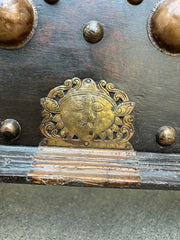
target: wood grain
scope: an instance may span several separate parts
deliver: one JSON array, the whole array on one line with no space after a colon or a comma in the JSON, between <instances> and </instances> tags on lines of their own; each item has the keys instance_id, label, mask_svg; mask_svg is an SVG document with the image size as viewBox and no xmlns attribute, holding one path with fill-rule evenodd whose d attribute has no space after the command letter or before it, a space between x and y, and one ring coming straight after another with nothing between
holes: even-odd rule
<instances>
[{"instance_id":1,"label":"wood grain","mask_svg":"<svg viewBox=\"0 0 180 240\"><path fill-rule=\"evenodd\" d=\"M94 149L82 149L47 147L40 147L37 153L34 157L34 160L32 164L32 170L28 173L28 177L32 177L34 183L49 185L70 185L76 184L92 186L111 187L131 185L137 184L141 181L139 176L138 163L136 157L136 153L133 151L125 151Z\"/></svg>"},{"instance_id":2,"label":"wood grain","mask_svg":"<svg viewBox=\"0 0 180 240\"><path fill-rule=\"evenodd\" d=\"M27 183L35 184L54 185L92 186L99 187L133 188L156 189L169 189L180 190L180 154L174 154L141 153L110 150L77 149L67 148L54 148L50 147L46 148L26 147L14 147L0 146L0 150L1 154L0 159L0 182Z\"/></svg>"},{"instance_id":3,"label":"wood grain","mask_svg":"<svg viewBox=\"0 0 180 240\"><path fill-rule=\"evenodd\" d=\"M41 0L37 0L33 2L37 9L39 17L39 24L33 38L25 47L18 50L0 50L0 112L1 120L8 118L13 118L19 121L22 127L22 134L20 139L15 143L11 143L0 138L0 144L32 146L37 146L42 138L39 128L42 119L41 114L40 98L45 97L50 90L59 85L63 84L64 80L76 76L82 78L89 77L97 81L104 79L126 92L132 101L136 103L136 107L134 112L135 118L135 134L131 142L136 151L172 153L180 153L180 128L179 124L180 114L180 85L179 78L180 62L178 57L171 57L164 54L157 50L151 43L148 38L147 29L147 20L154 5L159 0L144 0L140 5L134 6L129 5L126 0L97 0L67 0L62 0L54 5L50 5ZM83 37L83 27L91 20L96 20L102 24L104 29L104 36L102 40L96 44L91 44L85 41ZM177 133L177 143L169 147L161 147L156 143L155 136L158 128L165 125L169 125L175 128Z\"/></svg>"}]
</instances>

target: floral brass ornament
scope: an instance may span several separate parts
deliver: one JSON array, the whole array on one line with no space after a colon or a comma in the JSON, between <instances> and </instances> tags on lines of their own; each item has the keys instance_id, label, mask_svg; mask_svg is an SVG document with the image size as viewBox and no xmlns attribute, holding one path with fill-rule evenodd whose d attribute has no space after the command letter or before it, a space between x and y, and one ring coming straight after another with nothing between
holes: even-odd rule
<instances>
[{"instance_id":1,"label":"floral brass ornament","mask_svg":"<svg viewBox=\"0 0 180 240\"><path fill-rule=\"evenodd\" d=\"M79 78L75 77L75 78L66 80L64 84L55 88L50 91L47 97L41 99L41 104L43 108L42 116L44 117L40 127L42 133L46 138L41 143L40 145L70 147L79 147L102 148L132 150L133 148L129 141L134 133L134 128L132 123L134 118L131 114L135 106L135 102L130 102L128 96L123 91L116 89L112 83L106 83L106 81L102 80L97 84L92 79L88 78L81 81Z\"/></svg>"}]
</instances>

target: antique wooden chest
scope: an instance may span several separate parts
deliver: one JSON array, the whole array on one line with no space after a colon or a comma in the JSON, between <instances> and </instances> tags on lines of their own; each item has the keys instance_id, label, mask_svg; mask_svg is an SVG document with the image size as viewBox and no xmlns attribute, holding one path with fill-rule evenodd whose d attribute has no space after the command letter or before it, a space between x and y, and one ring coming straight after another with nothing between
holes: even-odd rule
<instances>
[{"instance_id":1,"label":"antique wooden chest","mask_svg":"<svg viewBox=\"0 0 180 240\"><path fill-rule=\"evenodd\" d=\"M109 0L45 0L0 0L0 115L1 119L0 152L0 182L18 182L54 185L74 185L112 187L180 189L180 59L180 2L176 0Z\"/></svg>"}]
</instances>

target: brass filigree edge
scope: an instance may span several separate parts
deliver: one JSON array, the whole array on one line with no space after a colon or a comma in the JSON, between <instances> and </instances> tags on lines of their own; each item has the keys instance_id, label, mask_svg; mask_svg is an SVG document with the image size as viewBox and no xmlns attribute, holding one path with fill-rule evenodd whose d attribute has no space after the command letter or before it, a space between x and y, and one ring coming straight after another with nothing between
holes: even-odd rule
<instances>
[{"instance_id":1,"label":"brass filigree edge","mask_svg":"<svg viewBox=\"0 0 180 240\"><path fill-rule=\"evenodd\" d=\"M117 149L132 150L132 146L129 142L134 133L134 128L132 123L135 119L131 114L134 108L135 103L129 101L127 94L120 90L115 88L112 83L108 83L104 80L101 80L98 85L91 79L87 78L81 81L79 78L75 77L75 78L66 80L64 84L55 88L50 91L47 97L41 99L41 104L43 108L42 116L44 117L40 127L42 133L46 138L41 143L40 145L70 147L84 147Z\"/></svg>"}]
</instances>

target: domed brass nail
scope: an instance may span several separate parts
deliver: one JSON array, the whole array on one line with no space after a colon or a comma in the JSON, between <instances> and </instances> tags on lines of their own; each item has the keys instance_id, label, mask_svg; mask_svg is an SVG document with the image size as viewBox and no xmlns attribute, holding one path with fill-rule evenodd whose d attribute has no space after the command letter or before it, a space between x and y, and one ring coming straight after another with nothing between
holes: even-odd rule
<instances>
[{"instance_id":1,"label":"domed brass nail","mask_svg":"<svg viewBox=\"0 0 180 240\"><path fill-rule=\"evenodd\" d=\"M95 21L91 21L87 23L84 28L83 33L85 40L91 43L96 43L98 42L103 38L104 32L102 25L99 22Z\"/></svg>"},{"instance_id":2,"label":"domed brass nail","mask_svg":"<svg viewBox=\"0 0 180 240\"><path fill-rule=\"evenodd\" d=\"M0 47L3 48L12 49L19 48L25 45L31 38L34 32L34 30L37 24L37 14L31 2L31 0L0 0Z\"/></svg>"},{"instance_id":3,"label":"domed brass nail","mask_svg":"<svg viewBox=\"0 0 180 240\"><path fill-rule=\"evenodd\" d=\"M161 1L155 8L149 20L148 26L149 36L153 44L157 47L162 51L170 55L180 55L180 1L178 0L164 0L166 1Z\"/></svg>"},{"instance_id":4,"label":"domed brass nail","mask_svg":"<svg viewBox=\"0 0 180 240\"><path fill-rule=\"evenodd\" d=\"M156 139L159 144L163 146L169 146L175 143L176 139L176 132L174 128L169 126L161 126L163 127L159 128L158 133L157 131Z\"/></svg>"},{"instance_id":5,"label":"domed brass nail","mask_svg":"<svg viewBox=\"0 0 180 240\"><path fill-rule=\"evenodd\" d=\"M58 2L60 0L46 0L44 1L50 4L54 4Z\"/></svg>"},{"instance_id":6,"label":"domed brass nail","mask_svg":"<svg viewBox=\"0 0 180 240\"><path fill-rule=\"evenodd\" d=\"M130 4L135 5L139 5L143 0L127 0Z\"/></svg>"},{"instance_id":7,"label":"domed brass nail","mask_svg":"<svg viewBox=\"0 0 180 240\"><path fill-rule=\"evenodd\" d=\"M18 139L21 133L21 129L20 125L16 120L12 119L6 119L5 121L1 122L0 127L0 132L6 139L10 140L14 140Z\"/></svg>"}]
</instances>

